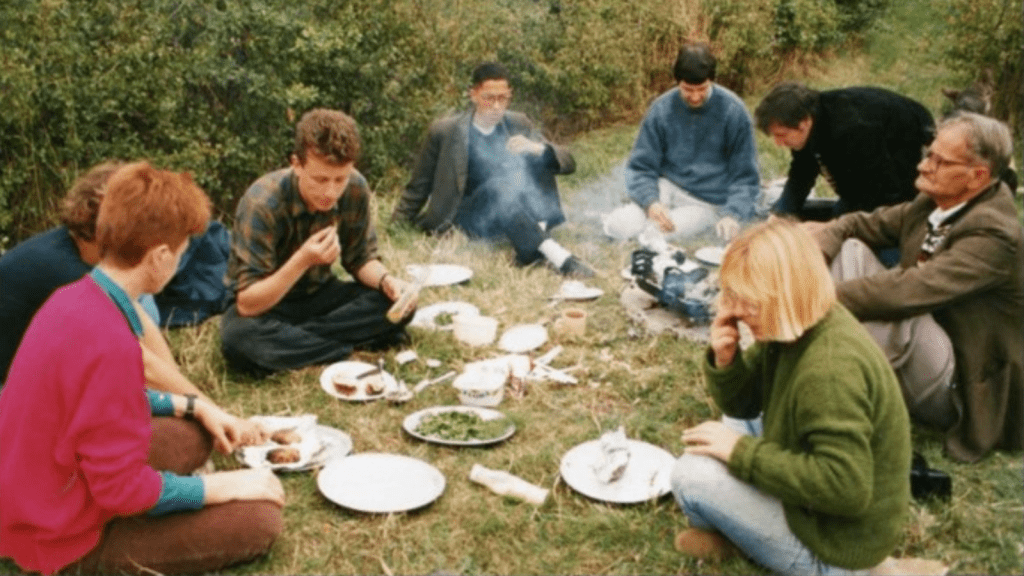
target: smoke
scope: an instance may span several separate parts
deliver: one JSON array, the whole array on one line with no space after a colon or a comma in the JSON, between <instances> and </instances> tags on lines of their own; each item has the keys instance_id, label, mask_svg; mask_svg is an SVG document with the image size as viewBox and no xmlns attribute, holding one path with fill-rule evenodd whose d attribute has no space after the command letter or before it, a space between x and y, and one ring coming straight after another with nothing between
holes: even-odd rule
<instances>
[{"instance_id":1,"label":"smoke","mask_svg":"<svg viewBox=\"0 0 1024 576\"><path fill-rule=\"evenodd\" d=\"M529 154L517 154L504 149L480 149L471 146L470 152L476 172L489 174L463 201L457 220L462 227L473 235L482 238L493 238L502 236L506 231L506 226L513 221L516 214L528 215L536 222L547 222L557 218L559 207L558 197L553 185L545 186L541 184L552 177L547 167L543 165L543 158Z\"/></svg>"},{"instance_id":2,"label":"smoke","mask_svg":"<svg viewBox=\"0 0 1024 576\"><path fill-rule=\"evenodd\" d=\"M625 184L625 172L626 158L611 167L610 171L585 184L571 194L566 195L564 206L568 221L574 224L586 234L596 237L604 237L602 216L607 215L615 209L629 202Z\"/></svg>"}]
</instances>

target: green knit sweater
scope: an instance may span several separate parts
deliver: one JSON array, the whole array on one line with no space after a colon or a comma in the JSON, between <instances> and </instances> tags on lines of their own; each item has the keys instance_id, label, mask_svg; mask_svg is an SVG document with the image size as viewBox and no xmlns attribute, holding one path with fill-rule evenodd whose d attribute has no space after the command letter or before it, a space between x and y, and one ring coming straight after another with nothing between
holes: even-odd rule
<instances>
[{"instance_id":1,"label":"green knit sweater","mask_svg":"<svg viewBox=\"0 0 1024 576\"><path fill-rule=\"evenodd\" d=\"M729 366L719 369L706 360L705 370L712 396L726 415L748 419L763 415L763 437L744 436L736 445L727 464L731 474L782 500L789 528L822 562L851 569L864 569L878 564L896 547L907 515L910 497L909 476L911 453L909 419L896 378L882 352L856 319L838 303L824 318L793 343L755 343Z\"/></svg>"}]
</instances>

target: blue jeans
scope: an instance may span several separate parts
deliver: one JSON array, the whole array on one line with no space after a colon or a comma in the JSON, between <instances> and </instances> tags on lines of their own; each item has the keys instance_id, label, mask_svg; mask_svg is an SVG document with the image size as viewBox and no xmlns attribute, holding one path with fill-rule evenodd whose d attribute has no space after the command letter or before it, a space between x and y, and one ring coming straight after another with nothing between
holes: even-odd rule
<instances>
[{"instance_id":1,"label":"blue jeans","mask_svg":"<svg viewBox=\"0 0 1024 576\"><path fill-rule=\"evenodd\" d=\"M672 473L671 482L673 494L693 528L720 532L753 561L779 574L836 576L869 574L867 570L851 570L822 563L789 529L781 501L734 477L723 463L715 458L683 454L677 461ZM748 421L723 417L723 423L741 433L757 436L761 433L760 420Z\"/></svg>"}]
</instances>

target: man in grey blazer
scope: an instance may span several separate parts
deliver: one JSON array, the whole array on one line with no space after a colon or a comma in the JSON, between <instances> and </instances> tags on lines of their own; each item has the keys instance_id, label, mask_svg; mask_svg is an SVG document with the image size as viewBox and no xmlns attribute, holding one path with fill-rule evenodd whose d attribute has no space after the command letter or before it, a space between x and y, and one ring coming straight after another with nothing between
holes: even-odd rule
<instances>
[{"instance_id":1,"label":"man in grey blazer","mask_svg":"<svg viewBox=\"0 0 1024 576\"><path fill-rule=\"evenodd\" d=\"M1013 147L1008 127L994 119L971 113L962 113L942 122L926 155L918 165L917 198L903 204L847 214L826 224L808 224L833 267L839 300L861 320L883 348L898 374L911 416L947 431L946 448L951 458L974 462L993 449L1020 450L1024 445L1024 235L1011 190L997 178L1009 163ZM887 270L876 262L869 248L899 246L902 258L896 267Z\"/></svg>"},{"instance_id":2,"label":"man in grey blazer","mask_svg":"<svg viewBox=\"0 0 1024 576\"><path fill-rule=\"evenodd\" d=\"M526 265L545 257L561 274L577 277L594 276L591 269L550 237L549 230L565 221L554 176L575 171L575 162L568 150L545 140L525 115L507 110L512 95L506 67L496 63L483 63L474 70L469 94L473 105L467 110L433 123L406 188L392 215L393 220L409 222L429 233L442 233L455 226L471 237L491 240L507 238L513 245L518 263Z\"/></svg>"}]
</instances>

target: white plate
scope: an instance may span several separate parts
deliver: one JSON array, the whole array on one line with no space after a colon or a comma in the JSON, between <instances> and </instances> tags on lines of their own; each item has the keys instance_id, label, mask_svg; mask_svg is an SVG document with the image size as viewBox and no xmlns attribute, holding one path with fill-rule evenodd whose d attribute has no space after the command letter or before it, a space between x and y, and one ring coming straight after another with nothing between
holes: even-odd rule
<instances>
[{"instance_id":1,"label":"white plate","mask_svg":"<svg viewBox=\"0 0 1024 576\"><path fill-rule=\"evenodd\" d=\"M356 361L342 361L329 366L321 373L320 382L322 389L330 395L342 400L360 402L374 400L384 397L388 392L397 388L397 382L394 377L385 371L379 373L385 386L381 394L367 394L365 386L361 385L357 391L351 395L344 395L337 391L332 381L335 375L341 373L353 378L377 367L373 365ZM362 385L367 378L378 376L374 374L363 379Z\"/></svg>"},{"instance_id":2,"label":"white plate","mask_svg":"<svg viewBox=\"0 0 1024 576\"><path fill-rule=\"evenodd\" d=\"M559 292L551 298L555 299L577 301L582 301L596 299L605 293L599 288L587 286L580 281L570 280L562 283Z\"/></svg>"},{"instance_id":3,"label":"white plate","mask_svg":"<svg viewBox=\"0 0 1024 576\"><path fill-rule=\"evenodd\" d=\"M346 432L329 426L317 424L315 428L315 433L319 446L306 461L290 464L271 464L265 461L265 454L259 459L253 458L251 453L247 454L245 448L235 451L236 460L245 465L251 467L264 466L268 466L272 469L283 471L304 471L323 466L329 461L347 456L351 451L353 446L351 438Z\"/></svg>"},{"instance_id":4,"label":"white plate","mask_svg":"<svg viewBox=\"0 0 1024 576\"><path fill-rule=\"evenodd\" d=\"M350 435L339 429L324 425L317 425L317 430L322 446L320 451L313 456L312 461L312 467L322 466L336 459L344 458L351 452L353 445Z\"/></svg>"},{"instance_id":5,"label":"white plate","mask_svg":"<svg viewBox=\"0 0 1024 576\"><path fill-rule=\"evenodd\" d=\"M510 328L503 334L499 340L498 345L502 350L513 353L521 353L533 350L543 345L548 339L548 334L546 328L539 324L520 324Z\"/></svg>"},{"instance_id":6,"label":"white plate","mask_svg":"<svg viewBox=\"0 0 1024 576\"><path fill-rule=\"evenodd\" d=\"M425 506L438 498L445 489L445 477L437 468L421 460L403 455L380 453L361 453L329 462L317 475L317 487L325 497L338 505L357 511L372 513L387 513L411 510Z\"/></svg>"},{"instance_id":7,"label":"white plate","mask_svg":"<svg viewBox=\"0 0 1024 576\"><path fill-rule=\"evenodd\" d=\"M260 424L271 434L283 430L292 430L301 437L299 442L287 445L281 445L269 439L263 444L243 447L236 451L236 456L239 461L250 468L269 468L275 471L295 471L306 470L312 467L313 457L323 448L317 429L316 421L317 416L309 414L291 417L275 416L252 416L251 420ZM299 450L299 461L287 463L272 463L267 460L268 454L272 451L284 447L291 447Z\"/></svg>"},{"instance_id":8,"label":"white plate","mask_svg":"<svg viewBox=\"0 0 1024 576\"><path fill-rule=\"evenodd\" d=\"M425 272L426 278L423 283L423 287L438 286L444 286L462 283L470 279L473 275L473 271L469 268L461 265L445 264L430 264L426 265L415 264L406 266L406 272L412 277L417 280L423 277Z\"/></svg>"},{"instance_id":9,"label":"white plate","mask_svg":"<svg viewBox=\"0 0 1024 576\"><path fill-rule=\"evenodd\" d=\"M716 246L707 246L697 249L694 254L694 257L701 262L709 265L720 266L724 254L725 248Z\"/></svg>"},{"instance_id":10,"label":"white plate","mask_svg":"<svg viewBox=\"0 0 1024 576\"><path fill-rule=\"evenodd\" d=\"M483 420L493 420L506 417L502 412L487 408L471 406L438 406L420 410L409 415L403 420L402 427L409 434L414 437L427 442L452 446L482 446L497 443L505 440L512 436L516 430L515 424L509 421L507 429L496 437L484 439L462 440L452 440L421 434L416 429L425 417L445 413L458 412L475 414Z\"/></svg>"},{"instance_id":11,"label":"white plate","mask_svg":"<svg viewBox=\"0 0 1024 576\"><path fill-rule=\"evenodd\" d=\"M409 325L409 326L428 329L447 330L452 330L454 326L454 322L443 326L436 325L436 320L437 316L446 313L454 316L460 314L479 315L479 309L474 305L467 302L459 301L447 301L434 304L418 309Z\"/></svg>"},{"instance_id":12,"label":"white plate","mask_svg":"<svg viewBox=\"0 0 1024 576\"><path fill-rule=\"evenodd\" d=\"M560 474L567 484L579 493L594 499L613 503L626 504L638 503L661 497L670 491L670 474L676 460L670 453L661 448L645 442L629 439L627 443L630 451L630 460L621 478L611 483L603 483L596 475L593 465L603 457L599 440L588 441L571 449L563 456L560 466Z\"/></svg>"}]
</instances>

